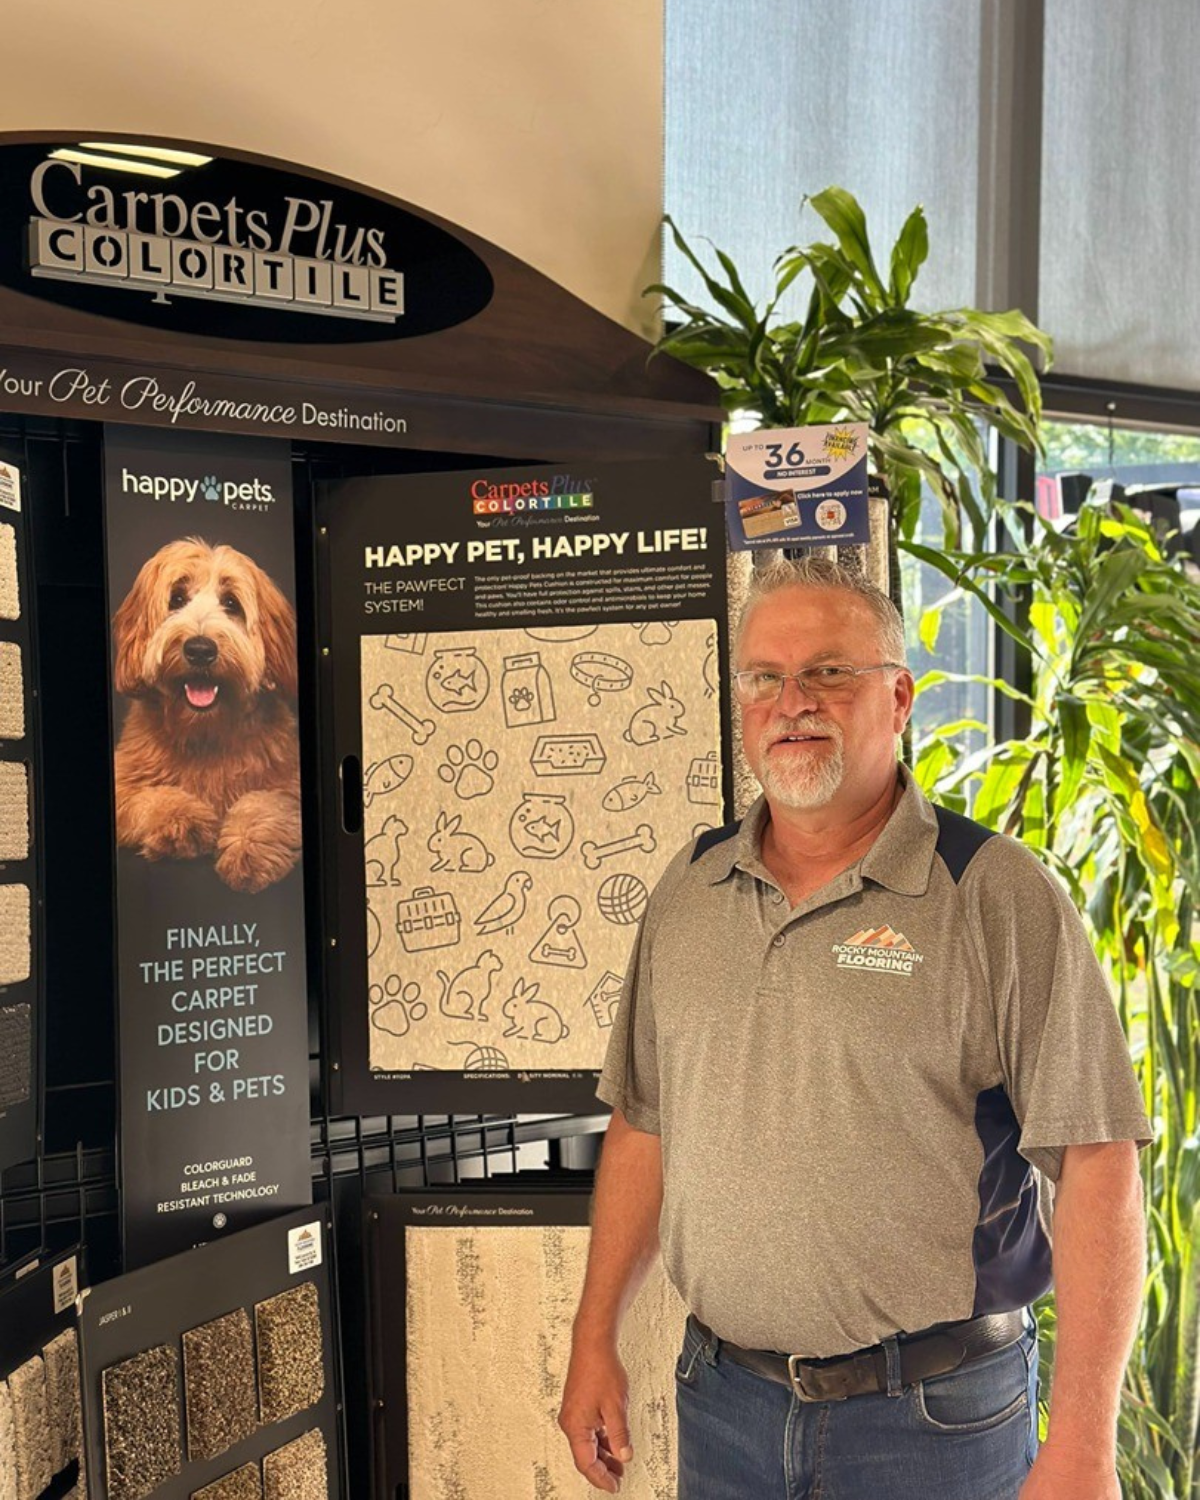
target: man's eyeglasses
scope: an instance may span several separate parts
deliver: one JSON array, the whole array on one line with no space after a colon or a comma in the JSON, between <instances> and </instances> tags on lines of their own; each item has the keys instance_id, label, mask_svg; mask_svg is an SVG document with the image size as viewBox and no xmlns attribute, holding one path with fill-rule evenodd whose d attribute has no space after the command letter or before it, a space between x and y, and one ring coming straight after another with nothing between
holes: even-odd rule
<instances>
[{"instance_id":1,"label":"man's eyeglasses","mask_svg":"<svg viewBox=\"0 0 1200 1500\"><path fill-rule=\"evenodd\" d=\"M760 704L774 701L780 696L787 680L795 680L806 695L825 701L842 701L854 697L860 676L880 671L903 670L902 664L887 662L870 666L859 667L837 664L812 665L793 674L767 669L758 669L735 672L733 677L737 699L744 705Z\"/></svg>"}]
</instances>

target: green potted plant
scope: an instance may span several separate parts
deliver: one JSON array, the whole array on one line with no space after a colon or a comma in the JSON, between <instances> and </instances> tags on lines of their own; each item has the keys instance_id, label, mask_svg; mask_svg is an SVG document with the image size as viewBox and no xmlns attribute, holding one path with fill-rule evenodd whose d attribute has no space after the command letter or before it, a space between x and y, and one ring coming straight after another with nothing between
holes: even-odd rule
<instances>
[{"instance_id":1,"label":"green potted plant","mask_svg":"<svg viewBox=\"0 0 1200 1500\"><path fill-rule=\"evenodd\" d=\"M850 420L868 423L873 464L890 496L889 575L899 604L896 542L915 535L924 481L941 503L946 546L958 546L966 518L975 545L982 544L996 497L984 432L989 427L1029 449L1037 448L1041 405L1039 378L1025 346L1051 359L1051 340L1018 311L991 313L968 308L922 313L911 306L912 291L929 250L924 209L914 207L891 250L886 277L877 266L862 207L847 190L832 186L808 200L834 238L784 250L775 263L773 292L763 310L754 305L730 256L715 249L717 271L711 272L668 217L674 243L702 280L712 305L703 308L661 282L646 290L663 298L666 329L655 348L714 376L727 411L751 414L763 426L780 427ZM811 282L804 318L777 320L784 295L804 276ZM1016 400L988 373L995 368L1009 378Z\"/></svg>"},{"instance_id":2,"label":"green potted plant","mask_svg":"<svg viewBox=\"0 0 1200 1500\"><path fill-rule=\"evenodd\" d=\"M1068 535L1034 518L1026 541L1022 524L1009 525L1012 552L948 555L918 546L914 549L954 585L990 602L993 589L1029 591L1029 630L1004 622L1036 663L1029 735L966 753L956 725L930 734L919 747L915 773L931 795L1027 842L1068 882L1114 983L1157 1139L1141 1156L1149 1219L1147 1291L1141 1326L1127 1370L1119 1431L1118 1467L1127 1500L1194 1500L1200 1493L1200 928L1200 682L1195 665L1200 636L1200 585L1165 553L1152 528L1124 507L1111 514L1086 506ZM1052 1368L1054 1321L1050 1299L1038 1309L1047 1371ZM921 623L926 642L936 642L937 605ZM933 672L917 686L929 687L947 675Z\"/></svg>"}]
</instances>

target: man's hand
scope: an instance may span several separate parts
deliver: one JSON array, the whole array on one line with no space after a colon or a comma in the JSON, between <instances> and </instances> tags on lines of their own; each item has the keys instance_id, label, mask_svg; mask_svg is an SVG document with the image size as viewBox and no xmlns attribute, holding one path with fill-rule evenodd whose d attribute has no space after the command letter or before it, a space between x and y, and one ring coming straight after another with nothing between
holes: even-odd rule
<instances>
[{"instance_id":1,"label":"man's hand","mask_svg":"<svg viewBox=\"0 0 1200 1500\"><path fill-rule=\"evenodd\" d=\"M1115 1469L1105 1460L1077 1450L1063 1451L1057 1450L1049 1439L1042 1445L1026 1480L1019 1492L1018 1500L1121 1500L1121 1492Z\"/></svg>"},{"instance_id":2,"label":"man's hand","mask_svg":"<svg viewBox=\"0 0 1200 1500\"><path fill-rule=\"evenodd\" d=\"M558 1423L569 1442L576 1469L598 1490L618 1494L625 1464L633 1458L627 1419L628 1379L614 1346L605 1343L577 1342L572 1353Z\"/></svg>"}]
</instances>

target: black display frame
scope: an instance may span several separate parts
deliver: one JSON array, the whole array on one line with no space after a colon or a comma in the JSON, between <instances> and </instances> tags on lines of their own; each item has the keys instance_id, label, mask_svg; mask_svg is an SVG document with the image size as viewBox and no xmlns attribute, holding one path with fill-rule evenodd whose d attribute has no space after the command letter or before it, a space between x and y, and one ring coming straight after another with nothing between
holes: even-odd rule
<instances>
[{"instance_id":1,"label":"black display frame","mask_svg":"<svg viewBox=\"0 0 1200 1500\"><path fill-rule=\"evenodd\" d=\"M360 572L350 566L359 542L351 527L367 524L361 510L384 480L373 478L326 482L317 486L314 511L319 652L318 700L325 993L326 1085L334 1110L362 1115L496 1111L588 1114L603 1109L594 1095L600 1069L566 1068L536 1072L524 1067L490 1075L483 1084L478 1073L446 1069L393 1075L370 1068L367 997L367 908L361 816L352 826L362 795L362 686L360 656L362 639L420 619L415 615L383 616L383 629L363 629ZM652 460L618 457L587 465L601 491L612 492L622 479L638 482L638 493L654 493L655 482L695 486L694 526L707 525L711 541L702 555L712 568L711 598L671 610L647 609L644 621L714 619L718 663L727 662L730 651L724 516L713 500L714 468L704 456ZM731 704L728 672L718 669L717 698L722 768L721 806L711 810L719 826L732 804ZM472 474L465 469L389 476L385 483L412 490L427 484L442 500ZM489 484L514 483L580 464L546 462L486 470ZM465 536L472 521L450 516L438 511L438 535ZM545 625L546 616L535 609L499 621L506 629ZM579 623L610 624L612 614L582 608L575 613ZM648 527L676 524L678 517L659 518L650 513L641 522Z\"/></svg>"},{"instance_id":2,"label":"black display frame","mask_svg":"<svg viewBox=\"0 0 1200 1500\"><path fill-rule=\"evenodd\" d=\"M256 1462L315 1427L322 1431L326 1443L330 1500L347 1494L343 1435L340 1325L337 1308L335 1239L329 1207L321 1205L296 1211L104 1282L84 1296L79 1320L85 1439L90 1492L94 1500L106 1500L109 1494L105 1459L102 1373L107 1368L158 1344L171 1343L179 1350L179 1405L182 1459L180 1472L153 1490L154 1500L189 1500L194 1493L247 1463ZM308 1281L317 1285L324 1357L324 1391L318 1403L268 1426L259 1425L252 1434L213 1459L188 1459L183 1381L182 1334L242 1307L253 1317L253 1305ZM314 1223L321 1227L321 1264L291 1274L288 1270L288 1232Z\"/></svg>"},{"instance_id":3,"label":"black display frame","mask_svg":"<svg viewBox=\"0 0 1200 1500\"><path fill-rule=\"evenodd\" d=\"M0 988L0 1006L30 1005L29 1097L0 1111L0 1170L33 1159L42 1141L44 1078L44 980L43 943L44 878L42 861L41 796L42 777L37 685L36 577L33 564L28 473L24 457L8 444L0 443L0 460L17 472L20 484L20 510L0 506L0 520L14 527L21 614L16 620L0 620L0 642L18 644L22 654L24 736L18 740L0 740L0 761L25 765L28 785L29 844L26 859L0 862L0 883L24 883L30 891L30 977Z\"/></svg>"},{"instance_id":4,"label":"black display frame","mask_svg":"<svg viewBox=\"0 0 1200 1500\"><path fill-rule=\"evenodd\" d=\"M478 1186L432 1192L406 1192L362 1198L365 1271L368 1301L367 1325L373 1500L394 1500L408 1494L407 1287L406 1229L411 1226L434 1227L511 1224L533 1227L587 1227L592 1197L572 1182L534 1192L501 1192L483 1182Z\"/></svg>"}]
</instances>

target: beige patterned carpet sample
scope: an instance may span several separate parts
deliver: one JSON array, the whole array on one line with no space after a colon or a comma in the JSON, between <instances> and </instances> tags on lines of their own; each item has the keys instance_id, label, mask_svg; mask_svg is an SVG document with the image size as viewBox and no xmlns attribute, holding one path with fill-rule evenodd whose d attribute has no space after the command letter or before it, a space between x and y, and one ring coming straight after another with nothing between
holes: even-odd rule
<instances>
[{"instance_id":1,"label":"beige patterned carpet sample","mask_svg":"<svg viewBox=\"0 0 1200 1500\"><path fill-rule=\"evenodd\" d=\"M502 1227L494 1228L409 1228L406 1233L410 1500L579 1500L592 1492L575 1468L556 1420L570 1353L570 1333L585 1269L589 1231L582 1227ZM623 1500L676 1500L676 1431L673 1372L687 1315L681 1301L657 1265L626 1319L620 1346L630 1381L630 1420L635 1456L620 1487Z\"/></svg>"}]
</instances>

